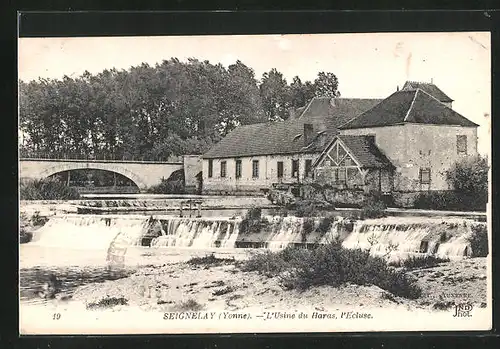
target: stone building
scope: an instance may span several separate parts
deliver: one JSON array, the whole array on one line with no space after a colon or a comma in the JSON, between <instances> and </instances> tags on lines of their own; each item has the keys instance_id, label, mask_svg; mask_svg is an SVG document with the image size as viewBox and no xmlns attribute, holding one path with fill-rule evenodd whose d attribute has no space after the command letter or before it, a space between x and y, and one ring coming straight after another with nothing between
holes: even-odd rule
<instances>
[{"instance_id":1,"label":"stone building","mask_svg":"<svg viewBox=\"0 0 500 349\"><path fill-rule=\"evenodd\" d=\"M449 190L448 184L445 179L445 172L456 161L462 157L477 154L477 125L450 108L452 100L433 84L407 82L400 91L394 93L374 107L339 127L340 131L316 160L314 166L315 180L321 183L328 183L341 188L362 188L366 190L377 190L385 193L402 192L416 192L426 190Z\"/></svg>"},{"instance_id":2,"label":"stone building","mask_svg":"<svg viewBox=\"0 0 500 349\"><path fill-rule=\"evenodd\" d=\"M277 183L298 183L312 181L340 189L355 189L387 193L414 193L425 190L449 190L444 173L455 161L465 156L477 154L477 125L452 109L453 100L432 83L408 81L397 91L385 99L314 98L298 116L281 122L255 124L238 127L203 156L203 193L239 193L258 192Z\"/></svg>"},{"instance_id":3,"label":"stone building","mask_svg":"<svg viewBox=\"0 0 500 349\"><path fill-rule=\"evenodd\" d=\"M273 183L299 183L311 174L313 162L318 156L331 138L339 132L337 127L372 107L381 101L377 99L360 99L315 97L295 115L284 121L254 124L237 127L203 156L203 193L243 193L260 192L271 187Z\"/></svg>"}]
</instances>

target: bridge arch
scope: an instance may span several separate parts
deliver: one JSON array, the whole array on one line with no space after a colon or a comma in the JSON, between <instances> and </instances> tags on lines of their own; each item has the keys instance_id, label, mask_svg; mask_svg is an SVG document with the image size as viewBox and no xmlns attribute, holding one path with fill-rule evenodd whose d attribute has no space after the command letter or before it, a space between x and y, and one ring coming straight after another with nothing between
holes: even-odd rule
<instances>
[{"instance_id":1,"label":"bridge arch","mask_svg":"<svg viewBox=\"0 0 500 349\"><path fill-rule=\"evenodd\" d=\"M55 165L48 168L40 172L40 178L46 178L58 173L67 171L78 170L102 170L116 173L122 175L130 180L141 190L147 189L147 186L143 179L136 174L129 170L119 165L114 164L98 163L91 163L74 162L70 163L64 163Z\"/></svg>"}]
</instances>

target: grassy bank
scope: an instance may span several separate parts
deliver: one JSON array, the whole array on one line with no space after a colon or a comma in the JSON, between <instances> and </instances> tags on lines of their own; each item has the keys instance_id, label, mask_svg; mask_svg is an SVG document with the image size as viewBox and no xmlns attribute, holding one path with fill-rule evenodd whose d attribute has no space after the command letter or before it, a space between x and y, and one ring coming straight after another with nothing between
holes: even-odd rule
<instances>
[{"instance_id":1,"label":"grassy bank","mask_svg":"<svg viewBox=\"0 0 500 349\"><path fill-rule=\"evenodd\" d=\"M255 254L243 266L244 271L256 271L270 277L277 276L285 289L296 289L301 291L316 286L329 286L338 287L345 284L368 285L375 285L397 296L412 299L420 298L421 290L412 278L407 276L405 272L388 266L383 258L371 256L369 252L358 249L353 250L343 248L340 242L336 241L329 244L321 246L311 250L294 248L287 248L278 252L267 251Z\"/></svg>"},{"instance_id":2,"label":"grassy bank","mask_svg":"<svg viewBox=\"0 0 500 349\"><path fill-rule=\"evenodd\" d=\"M20 200L75 200L81 198L78 192L74 187L69 187L56 179L46 178L47 179L24 180L20 185Z\"/></svg>"}]
</instances>

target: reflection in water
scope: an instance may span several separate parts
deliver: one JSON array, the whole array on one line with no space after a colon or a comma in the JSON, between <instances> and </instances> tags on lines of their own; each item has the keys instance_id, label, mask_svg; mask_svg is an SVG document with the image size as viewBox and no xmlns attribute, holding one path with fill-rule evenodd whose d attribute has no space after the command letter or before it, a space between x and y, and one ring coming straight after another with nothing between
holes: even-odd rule
<instances>
[{"instance_id":1,"label":"reflection in water","mask_svg":"<svg viewBox=\"0 0 500 349\"><path fill-rule=\"evenodd\" d=\"M20 300L31 302L47 302L51 297L44 298L41 293L46 289L45 284L53 282L54 276L57 280L57 287L56 298L60 293L69 298L77 287L88 284L120 279L131 275L134 271L130 269L120 268L96 267L35 267L31 268L20 268Z\"/></svg>"}]
</instances>

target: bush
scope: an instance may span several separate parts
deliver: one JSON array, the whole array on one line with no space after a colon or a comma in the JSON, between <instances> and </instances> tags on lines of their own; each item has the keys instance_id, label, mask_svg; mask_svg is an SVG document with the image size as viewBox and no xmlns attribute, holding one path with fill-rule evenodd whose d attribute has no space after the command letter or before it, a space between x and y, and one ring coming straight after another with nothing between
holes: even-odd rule
<instances>
[{"instance_id":1,"label":"bush","mask_svg":"<svg viewBox=\"0 0 500 349\"><path fill-rule=\"evenodd\" d=\"M267 199L272 203L276 205L283 206L289 206L294 204L296 200L296 199L293 194L288 191L287 191L271 188L267 194Z\"/></svg>"},{"instance_id":2,"label":"bush","mask_svg":"<svg viewBox=\"0 0 500 349\"><path fill-rule=\"evenodd\" d=\"M481 224L471 225L472 233L469 239L469 243L471 244L472 254L473 257L486 257L488 254L488 237L487 226Z\"/></svg>"},{"instance_id":3,"label":"bush","mask_svg":"<svg viewBox=\"0 0 500 349\"><path fill-rule=\"evenodd\" d=\"M305 243L307 240L307 236L314 231L315 224L314 219L308 218L304 218L302 227L301 238L303 243Z\"/></svg>"},{"instance_id":4,"label":"bush","mask_svg":"<svg viewBox=\"0 0 500 349\"><path fill-rule=\"evenodd\" d=\"M266 251L253 254L243 265L242 268L243 271L255 271L266 276L271 277L275 276L287 269L287 263L279 252L278 253L267 250Z\"/></svg>"},{"instance_id":5,"label":"bush","mask_svg":"<svg viewBox=\"0 0 500 349\"><path fill-rule=\"evenodd\" d=\"M19 232L19 241L22 245L22 243L27 243L31 241L33 236L33 234L29 232L28 232L23 228L21 228Z\"/></svg>"},{"instance_id":6,"label":"bush","mask_svg":"<svg viewBox=\"0 0 500 349\"><path fill-rule=\"evenodd\" d=\"M334 221L334 218L332 217L323 217L320 221L317 230L321 233L327 233L330 229Z\"/></svg>"},{"instance_id":7,"label":"bush","mask_svg":"<svg viewBox=\"0 0 500 349\"><path fill-rule=\"evenodd\" d=\"M35 212L31 218L30 220L32 225L36 227L45 225L45 223L49 220L47 217L43 216L41 216L39 211L35 211Z\"/></svg>"},{"instance_id":8,"label":"bush","mask_svg":"<svg viewBox=\"0 0 500 349\"><path fill-rule=\"evenodd\" d=\"M413 207L420 209L462 211L486 211L487 195L477 195L473 193L468 193L453 191L430 191L419 193L414 200Z\"/></svg>"},{"instance_id":9,"label":"bush","mask_svg":"<svg viewBox=\"0 0 500 349\"><path fill-rule=\"evenodd\" d=\"M187 261L188 264L193 265L215 266L217 266L228 263L234 263L236 259L232 258L233 259L227 258L217 258L212 252L212 254L204 256L205 257L194 257Z\"/></svg>"},{"instance_id":10,"label":"bush","mask_svg":"<svg viewBox=\"0 0 500 349\"><path fill-rule=\"evenodd\" d=\"M381 218L387 216L385 211L387 207L385 203L381 198L374 196L375 197L370 197L366 199L361 208L360 213L360 219L373 218Z\"/></svg>"},{"instance_id":11,"label":"bush","mask_svg":"<svg viewBox=\"0 0 500 349\"><path fill-rule=\"evenodd\" d=\"M252 207L247 211L246 216L246 218L256 220L260 220L262 216L262 209L259 207Z\"/></svg>"},{"instance_id":12,"label":"bush","mask_svg":"<svg viewBox=\"0 0 500 349\"><path fill-rule=\"evenodd\" d=\"M230 286L225 286L227 287L223 288L213 291L212 294L214 296L218 296L233 292L234 290L234 288Z\"/></svg>"},{"instance_id":13,"label":"bush","mask_svg":"<svg viewBox=\"0 0 500 349\"><path fill-rule=\"evenodd\" d=\"M30 180L20 183L20 200L72 200L79 199L80 195L76 189L68 186L54 178Z\"/></svg>"},{"instance_id":14,"label":"bush","mask_svg":"<svg viewBox=\"0 0 500 349\"><path fill-rule=\"evenodd\" d=\"M204 306L193 299L190 299L186 301L181 303L175 307L175 310L180 311L199 311L203 309L205 307Z\"/></svg>"},{"instance_id":15,"label":"bush","mask_svg":"<svg viewBox=\"0 0 500 349\"><path fill-rule=\"evenodd\" d=\"M294 209L295 207L295 216L300 217L314 217L318 215L318 208L315 202L311 200L301 200L296 203Z\"/></svg>"},{"instance_id":16,"label":"bush","mask_svg":"<svg viewBox=\"0 0 500 349\"><path fill-rule=\"evenodd\" d=\"M283 286L287 288L302 290L315 286L327 285L337 287L346 283L351 283L359 285L375 285L397 296L413 299L420 297L422 291L411 278L402 271L395 270L387 265L384 259L371 256L368 251L346 249L341 246L340 242L336 241L329 244L320 246L312 250L288 248L279 252L267 252L254 255L244 265L243 271L257 271L268 276L274 276L279 275Z\"/></svg>"},{"instance_id":17,"label":"bush","mask_svg":"<svg viewBox=\"0 0 500 349\"><path fill-rule=\"evenodd\" d=\"M128 305L128 301L126 298L122 297L119 298L115 297L110 297L108 296L96 302L87 304L86 308L88 309L109 308L118 305Z\"/></svg>"},{"instance_id":18,"label":"bush","mask_svg":"<svg viewBox=\"0 0 500 349\"><path fill-rule=\"evenodd\" d=\"M420 289L404 272L394 270L388 266L383 258L370 256L369 252L358 249L352 250L343 248L340 243L334 242L311 251L311 256L304 261L301 265L295 266L294 270L289 274L287 284L300 290L306 289L312 286L330 285L336 287L346 283L351 283L359 285L375 285L392 293L397 296L413 299L419 297L421 293Z\"/></svg>"},{"instance_id":19,"label":"bush","mask_svg":"<svg viewBox=\"0 0 500 349\"><path fill-rule=\"evenodd\" d=\"M160 184L153 186L148 189L148 192L154 194L181 194L185 193L185 187L184 180L162 180Z\"/></svg>"},{"instance_id":20,"label":"bush","mask_svg":"<svg viewBox=\"0 0 500 349\"><path fill-rule=\"evenodd\" d=\"M487 199L488 191L488 172L489 168L487 159L478 155L476 156L466 157L453 164L450 169L446 171L446 179L449 184L456 192L467 193L485 196Z\"/></svg>"},{"instance_id":21,"label":"bush","mask_svg":"<svg viewBox=\"0 0 500 349\"><path fill-rule=\"evenodd\" d=\"M257 207L251 207L247 212L245 216L242 220L240 224L240 234L255 234L260 232L262 228L266 226L268 222L262 218L262 212L261 208Z\"/></svg>"},{"instance_id":22,"label":"bush","mask_svg":"<svg viewBox=\"0 0 500 349\"><path fill-rule=\"evenodd\" d=\"M398 267L403 267L409 270L413 269L422 268L431 268L445 262L449 262L449 258L442 258L429 255L423 256L411 256L404 260L400 261L396 263L391 263L390 265Z\"/></svg>"}]
</instances>

